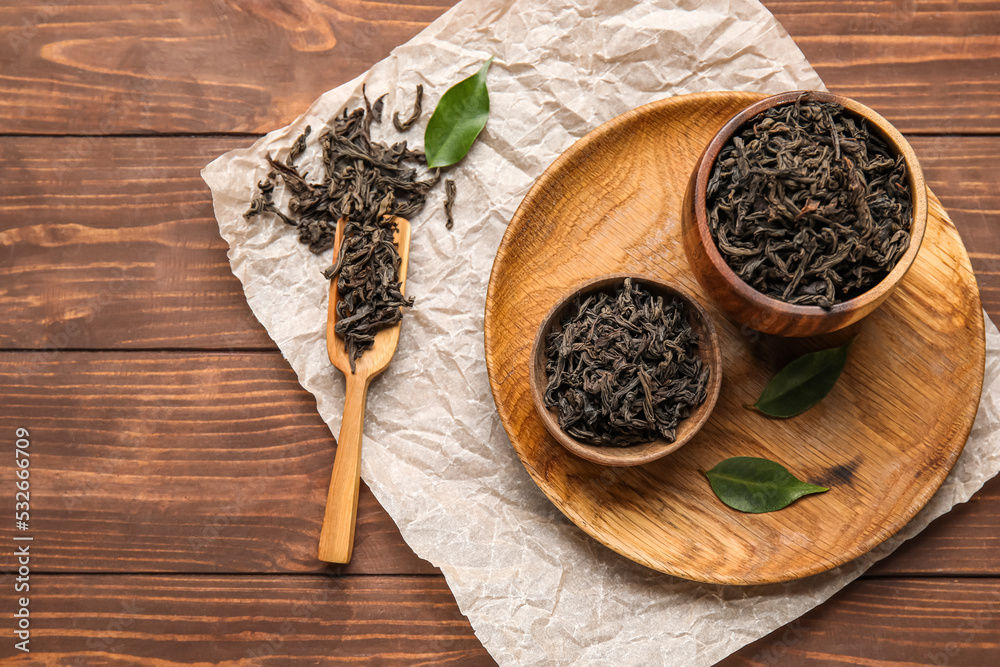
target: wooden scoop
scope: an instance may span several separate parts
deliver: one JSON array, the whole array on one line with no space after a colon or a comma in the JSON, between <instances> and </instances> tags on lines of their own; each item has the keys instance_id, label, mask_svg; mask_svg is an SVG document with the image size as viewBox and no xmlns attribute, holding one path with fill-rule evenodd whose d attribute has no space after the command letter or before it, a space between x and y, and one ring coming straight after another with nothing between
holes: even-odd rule
<instances>
[{"instance_id":1,"label":"wooden scoop","mask_svg":"<svg viewBox=\"0 0 1000 667\"><path fill-rule=\"evenodd\" d=\"M360 480L361 449L367 390L371 380L387 367L395 351L399 337L401 322L376 333L373 347L367 350L355 361L356 369L352 374L349 358L343 340L334 330L337 319L336 308L338 298L337 279L331 283L328 312L327 343L329 359L346 377L345 405L320 538L318 559L333 563L348 563L352 555ZM395 238L401 260L398 274L401 292L405 293L410 233L410 222L396 216L397 233ZM338 225L335 240L334 257L338 256L345 226L342 220Z\"/></svg>"}]
</instances>

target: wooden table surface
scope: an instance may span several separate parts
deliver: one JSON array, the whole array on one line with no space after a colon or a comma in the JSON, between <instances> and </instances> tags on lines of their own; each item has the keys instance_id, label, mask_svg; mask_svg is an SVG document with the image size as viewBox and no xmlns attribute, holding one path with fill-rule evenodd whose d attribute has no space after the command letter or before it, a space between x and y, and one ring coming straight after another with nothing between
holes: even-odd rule
<instances>
[{"instance_id":1,"label":"wooden table surface","mask_svg":"<svg viewBox=\"0 0 1000 667\"><path fill-rule=\"evenodd\" d=\"M282 356L248 309L239 282L232 276L200 169L210 160L294 119L319 94L363 72L446 10L452 0L195 0L117 5L84 0L13 0L0 9L0 417L3 501L0 660L39 665L280 665L346 662L376 665L493 665L437 570L414 555L366 487L361 489L355 557L349 566L327 566L314 558L333 455L335 441ZM765 0L832 90L875 107L907 135L970 251L986 311L1000 322L1000 1ZM1000 665L1000 479L996 479L819 608L723 661L722 665ZM30 431L30 530L14 528L15 434L18 427ZM15 536L30 535L30 593L16 593ZM30 656L14 649L16 599L30 595Z\"/></svg>"}]
</instances>

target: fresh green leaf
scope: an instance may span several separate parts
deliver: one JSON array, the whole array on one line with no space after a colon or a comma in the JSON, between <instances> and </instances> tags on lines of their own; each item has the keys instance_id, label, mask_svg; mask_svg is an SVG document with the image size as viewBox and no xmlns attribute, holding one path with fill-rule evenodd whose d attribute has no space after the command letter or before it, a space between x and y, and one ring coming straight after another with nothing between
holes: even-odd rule
<instances>
[{"instance_id":1,"label":"fresh green leaf","mask_svg":"<svg viewBox=\"0 0 1000 667\"><path fill-rule=\"evenodd\" d=\"M746 513L764 513L782 509L804 495L826 492L828 488L805 483L797 479L783 466L767 459L752 457L733 457L723 461L705 473L713 490L723 503L732 508Z\"/></svg>"},{"instance_id":2,"label":"fresh green leaf","mask_svg":"<svg viewBox=\"0 0 1000 667\"><path fill-rule=\"evenodd\" d=\"M752 408L772 417L785 418L797 415L814 406L830 392L841 374L846 363L848 351L853 339L843 346L819 351L804 355L787 364L767 385Z\"/></svg>"},{"instance_id":3,"label":"fresh green leaf","mask_svg":"<svg viewBox=\"0 0 1000 667\"><path fill-rule=\"evenodd\" d=\"M424 150L429 168L445 167L458 162L466 155L487 121L490 109L489 95L486 83L487 72L493 60L491 56L477 73L452 86L441 98L426 127L424 138Z\"/></svg>"}]
</instances>

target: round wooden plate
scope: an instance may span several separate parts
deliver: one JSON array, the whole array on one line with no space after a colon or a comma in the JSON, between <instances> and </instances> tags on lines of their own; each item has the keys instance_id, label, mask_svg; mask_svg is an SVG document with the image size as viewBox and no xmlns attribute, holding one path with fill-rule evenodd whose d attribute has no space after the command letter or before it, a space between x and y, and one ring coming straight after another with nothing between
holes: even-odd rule
<instances>
[{"instance_id":1,"label":"round wooden plate","mask_svg":"<svg viewBox=\"0 0 1000 667\"><path fill-rule=\"evenodd\" d=\"M495 403L512 444L537 485L566 516L601 543L632 560L665 573L699 581L743 585L785 581L825 571L867 552L905 525L936 491L961 453L978 407L984 373L984 323L978 290L965 247L938 200L929 192L929 219L920 253L900 286L879 310L847 330L812 339L780 339L741 329L722 315L696 281L683 251L680 232L681 205L688 178L702 150L725 121L763 95L729 92L675 97L641 107L612 120L581 139L551 165L529 191L505 233L492 270L485 311L486 360ZM715 410L695 439L664 459L636 468L607 468L573 456L548 435L534 409L528 377L532 339L545 314L571 287L593 276L616 272L638 273L674 283L701 300L715 320L723 348L723 384ZM759 456L778 461L801 479L830 487L828 493L806 497L778 512L755 515L732 510L717 500L702 472L730 456ZM832 392L818 406L790 420L772 420L746 409L781 365L805 352L841 343L857 334L845 371Z\"/></svg>"}]
</instances>

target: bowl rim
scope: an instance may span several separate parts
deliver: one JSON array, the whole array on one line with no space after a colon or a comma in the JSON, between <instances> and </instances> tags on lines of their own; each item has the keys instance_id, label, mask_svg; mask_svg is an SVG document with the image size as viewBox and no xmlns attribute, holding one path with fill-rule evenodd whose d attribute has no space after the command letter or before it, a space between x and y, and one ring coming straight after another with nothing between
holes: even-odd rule
<instances>
[{"instance_id":1,"label":"bowl rim","mask_svg":"<svg viewBox=\"0 0 1000 667\"><path fill-rule=\"evenodd\" d=\"M840 316L862 310L877 304L902 278L910 268L921 246L925 233L928 208L927 191L923 173L914 151L902 134L888 121L872 109L852 99L824 91L800 90L769 96L747 107L728 121L715 135L702 154L696 166L693 182L693 203L698 239L712 263L731 289L755 307L791 317ZM758 291L739 277L722 256L709 230L707 215L707 184L719 153L737 131L755 116L771 108L793 103L803 95L820 102L835 102L862 118L883 135L892 150L903 156L907 167L912 209L911 213L910 244L893 268L877 283L853 298L839 302L826 309L819 306L791 304Z\"/></svg>"},{"instance_id":2,"label":"bowl rim","mask_svg":"<svg viewBox=\"0 0 1000 667\"><path fill-rule=\"evenodd\" d=\"M625 272L600 275L576 284L550 308L539 325L530 351L529 383L535 410L548 433L566 450L588 461L614 467L625 467L641 465L657 460L677 450L693 438L707 421L715 406L721 389L722 371L721 343L714 324L707 310L688 292L674 284L641 274ZM684 425L686 431L669 444L662 438L625 447L602 446L586 444L566 434L559 426L554 410L544 406L544 395L547 382L544 359L545 339L558 317L576 296L589 292L602 290L625 280L629 278L654 292L679 297L688 309L688 316L699 335L699 354L710 370L710 375L705 400L693 409L690 415L681 422L678 428Z\"/></svg>"}]
</instances>

